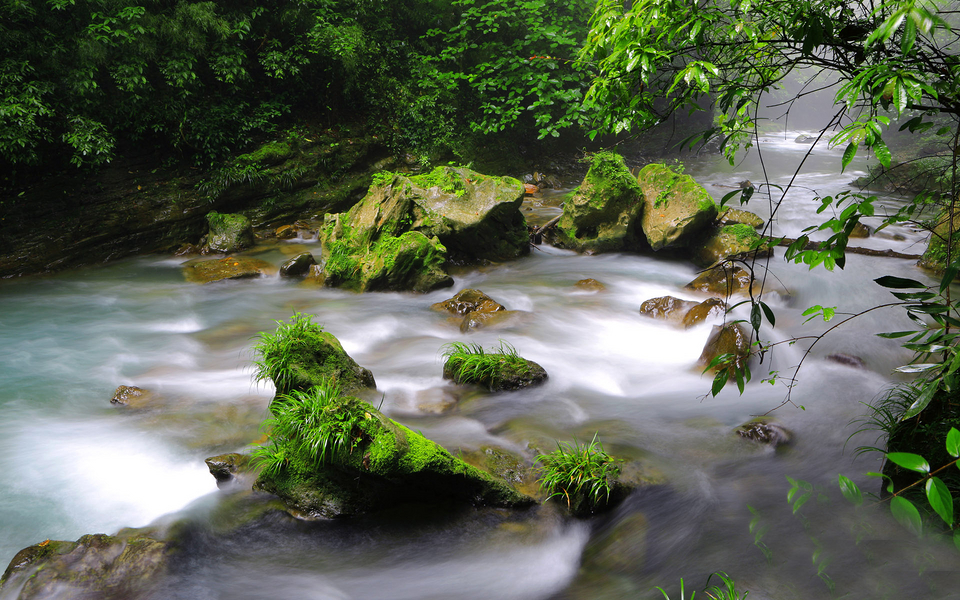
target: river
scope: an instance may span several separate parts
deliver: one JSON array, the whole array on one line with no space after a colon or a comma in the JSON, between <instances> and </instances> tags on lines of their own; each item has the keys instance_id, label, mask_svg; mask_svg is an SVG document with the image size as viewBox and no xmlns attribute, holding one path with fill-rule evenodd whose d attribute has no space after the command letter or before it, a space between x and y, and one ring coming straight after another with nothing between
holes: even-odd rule
<instances>
[{"instance_id":1,"label":"river","mask_svg":"<svg viewBox=\"0 0 960 600\"><path fill-rule=\"evenodd\" d=\"M697 274L689 263L627 254L584 256L543 245L516 263L458 270L455 288L424 295L397 293L354 294L271 277L198 286L184 281L177 257L147 256L56 274L0 282L0 532L0 563L6 564L19 548L42 541L169 522L185 515L197 525L156 598L463 598L663 598L653 586L699 588L717 569L728 573L755 598L947 598L958 582L956 557L935 542L914 539L880 511L855 510L839 497L837 473L845 473L869 491L878 485L863 473L880 469L877 454L856 457L856 446L874 444L876 433L854 434L869 402L894 381L890 371L910 358L896 343L873 334L911 326L897 309L875 311L834 331L805 360L790 401L774 414L794 436L793 444L778 452L735 437L732 428L782 403L786 388L761 382L770 370L790 375L806 344L780 345L758 366L743 396L733 386L710 398L710 380L694 366L714 321L683 332L638 315L640 302L661 295L696 298L681 288ZM569 520L549 506L520 512L468 509L437 514L406 511L343 522L302 522L275 516L217 537L216 508L231 496L218 490L203 461L208 456L247 449L261 437L260 425L273 389L252 380L253 339L297 311L314 314L358 363L374 371L385 413L455 451L497 445L515 450L598 434L608 452L642 460L664 474L668 484L637 492L609 515L586 521ZM791 294L767 296L778 317L771 341L818 332L837 321L804 324L803 310L815 303L854 313L891 299L872 279L883 274L929 280L910 260L849 255L846 268L832 273L785 263L779 251L768 268ZM440 347L460 339L492 347L502 338L545 368L551 377L542 388L490 395L459 390L441 377ZM837 175L838 151L817 148L777 215L775 234L794 237L817 217L815 193L837 193L866 168ZM505 306L528 314L506 328L465 334L428 306L463 288L479 288ZM764 181L756 150L733 168L717 156L687 157L684 167L718 199L740 180ZM808 146L793 143L795 132L765 139L762 157L771 182L785 185ZM920 254L925 235L906 226L851 244ZM112 391L121 383L153 391L150 407L138 410L111 406ZM786 499L789 477L808 481L824 492L794 515ZM304 249L320 253L315 240L291 240L255 252L275 264ZM528 202L530 219L543 222L560 211L557 196ZM836 351L862 358L866 368L848 367L825 358ZM580 291L574 283L589 276L607 287L598 293ZM749 209L770 216L760 188ZM884 208L895 210L899 200L882 197Z\"/></svg>"}]
</instances>

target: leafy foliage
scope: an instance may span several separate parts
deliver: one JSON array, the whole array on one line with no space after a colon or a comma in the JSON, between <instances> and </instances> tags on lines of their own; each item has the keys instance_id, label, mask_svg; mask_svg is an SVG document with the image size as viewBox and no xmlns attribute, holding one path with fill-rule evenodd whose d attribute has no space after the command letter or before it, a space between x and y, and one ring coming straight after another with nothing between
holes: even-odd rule
<instances>
[{"instance_id":1,"label":"leafy foliage","mask_svg":"<svg viewBox=\"0 0 960 600\"><path fill-rule=\"evenodd\" d=\"M541 488L550 494L548 498L563 498L569 507L586 514L592 513L604 506L609 499L615 481L621 470L620 461L606 454L596 433L590 444L581 444L575 439L570 443L558 443L558 449L549 454L537 456L537 460L541 465Z\"/></svg>"}]
</instances>

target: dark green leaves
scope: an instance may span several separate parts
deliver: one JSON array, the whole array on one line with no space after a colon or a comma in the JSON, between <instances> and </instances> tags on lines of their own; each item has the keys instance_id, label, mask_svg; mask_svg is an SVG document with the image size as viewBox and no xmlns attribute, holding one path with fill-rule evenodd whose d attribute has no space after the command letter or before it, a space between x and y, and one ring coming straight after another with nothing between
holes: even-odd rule
<instances>
[{"instance_id":1,"label":"dark green leaves","mask_svg":"<svg viewBox=\"0 0 960 600\"><path fill-rule=\"evenodd\" d=\"M851 480L843 475L839 475L839 486L844 497L849 501L856 505L859 505L863 503L863 499L862 494L858 486Z\"/></svg>"},{"instance_id":2,"label":"dark green leaves","mask_svg":"<svg viewBox=\"0 0 960 600\"><path fill-rule=\"evenodd\" d=\"M927 461L921 456L913 453L901 452L891 452L886 455L888 460L904 468L923 474L929 473L930 467Z\"/></svg>"},{"instance_id":3,"label":"dark green leaves","mask_svg":"<svg viewBox=\"0 0 960 600\"><path fill-rule=\"evenodd\" d=\"M878 284L884 287L895 289L903 289L926 288L927 286L915 280L891 276L883 276L874 280Z\"/></svg>"},{"instance_id":4,"label":"dark green leaves","mask_svg":"<svg viewBox=\"0 0 960 600\"><path fill-rule=\"evenodd\" d=\"M938 477L932 477L926 481L925 489L926 495L931 506L948 526L952 526L954 512L953 499L946 485Z\"/></svg>"},{"instance_id":5,"label":"dark green leaves","mask_svg":"<svg viewBox=\"0 0 960 600\"><path fill-rule=\"evenodd\" d=\"M922 521L918 510L912 503L900 496L896 496L891 501L891 511L895 519L905 527L910 530L918 536L922 534Z\"/></svg>"},{"instance_id":6,"label":"dark green leaves","mask_svg":"<svg viewBox=\"0 0 960 600\"><path fill-rule=\"evenodd\" d=\"M960 432L953 426L948 433L946 441L946 449L949 454L955 458L960 457Z\"/></svg>"},{"instance_id":7,"label":"dark green leaves","mask_svg":"<svg viewBox=\"0 0 960 600\"><path fill-rule=\"evenodd\" d=\"M857 152L858 148L858 144L852 142L849 143L842 156L841 165L841 172L843 172L853 159Z\"/></svg>"}]
</instances>

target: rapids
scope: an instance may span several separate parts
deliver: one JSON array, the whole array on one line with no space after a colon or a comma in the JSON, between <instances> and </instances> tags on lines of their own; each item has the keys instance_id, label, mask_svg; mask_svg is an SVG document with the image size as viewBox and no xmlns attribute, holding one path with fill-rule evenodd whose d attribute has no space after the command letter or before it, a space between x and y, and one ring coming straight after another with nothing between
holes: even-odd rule
<instances>
[{"instance_id":1,"label":"rapids","mask_svg":"<svg viewBox=\"0 0 960 600\"><path fill-rule=\"evenodd\" d=\"M271 278L199 286L184 282L177 258L152 256L0 283L0 532L0 564L29 544L167 521L185 515L200 525L157 598L290 598L411 599L658 598L657 584L676 594L680 578L699 588L712 571L726 571L755 598L827 598L835 596L941 598L958 582L958 559L932 542L914 540L881 512L855 511L839 497L836 474L845 473L869 491L878 485L863 473L880 469L876 453L856 458L855 447L875 443L876 433L854 434L870 400L896 380L889 373L910 358L895 342L872 334L911 326L896 308L871 312L830 333L804 361L791 401L774 414L794 435L794 445L776 453L731 435L732 428L781 404L786 387L762 382L772 370L789 377L810 342L778 346L754 371L743 396L731 385L714 398L695 364L714 321L683 332L640 316L637 307L646 299L667 294L694 299L681 288L697 274L689 263L627 254L584 256L543 245L521 261L456 271L456 287L425 295L394 293L355 294ZM454 451L494 444L523 451L530 443L552 450L553 440L588 439L597 431L608 452L645 459L665 474L669 485L636 493L609 515L583 522L566 520L548 506L521 513L469 509L433 515L404 511L347 522L300 522L274 518L219 538L203 527L228 495L218 490L202 459L223 452L244 451L257 442L273 387L252 382L254 337L297 311L310 313L342 342L349 355L375 374L384 412ZM821 332L842 317L891 299L872 279L884 274L928 280L912 261L849 255L846 268L832 273L784 263L781 250L769 263L770 271L792 294L767 296L778 322L764 334L774 341ZM501 337L547 370L551 378L540 388L490 395L459 390L441 378L440 348L460 339L492 346ZM793 142L799 131L769 138L733 168L717 156L687 158L685 168L718 199L743 178L786 185L807 147ZM773 234L793 237L818 218L815 194L836 194L865 169L837 176L838 151L816 148L776 216ZM428 306L468 287L481 289L509 309L529 313L509 328L465 334ZM920 254L923 233L902 226L850 244ZM137 385L156 394L150 407L138 410L110 406L111 394L118 385ZM787 502L788 477L809 481L823 492L795 516ZM276 264L302 249L320 253L315 241L297 239L258 249L256 255ZM529 220L541 223L559 213L560 194L527 202ZM839 307L836 321L804 323L803 310L814 304ZM835 351L859 356L867 368L849 368L824 359ZM588 276L605 284L603 293L582 292L573 283ZM748 208L767 218L772 211L760 189ZM898 199L881 196L884 209L896 210Z\"/></svg>"}]
</instances>

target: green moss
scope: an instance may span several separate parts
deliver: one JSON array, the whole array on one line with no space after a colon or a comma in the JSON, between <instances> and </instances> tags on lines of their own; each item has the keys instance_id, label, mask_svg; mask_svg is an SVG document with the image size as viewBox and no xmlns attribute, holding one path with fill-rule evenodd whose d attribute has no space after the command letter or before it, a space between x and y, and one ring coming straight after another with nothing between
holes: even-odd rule
<instances>
[{"instance_id":1,"label":"green moss","mask_svg":"<svg viewBox=\"0 0 960 600\"><path fill-rule=\"evenodd\" d=\"M927 248L919 262L920 266L930 269L939 274L943 274L948 262L948 254L950 259L956 259L960 254L960 209L954 213L952 228L947 211L942 212L932 224L932 230ZM948 239L952 241L948 244Z\"/></svg>"},{"instance_id":2,"label":"green moss","mask_svg":"<svg viewBox=\"0 0 960 600\"><path fill-rule=\"evenodd\" d=\"M389 171L379 171L372 176L371 186L385 186L390 184L397 175Z\"/></svg>"},{"instance_id":3,"label":"green moss","mask_svg":"<svg viewBox=\"0 0 960 600\"><path fill-rule=\"evenodd\" d=\"M465 188L461 179L457 173L450 167L436 167L431 172L411 177L410 178L416 185L422 188L427 189L438 187L445 193L453 194L461 198L465 193Z\"/></svg>"},{"instance_id":4,"label":"green moss","mask_svg":"<svg viewBox=\"0 0 960 600\"><path fill-rule=\"evenodd\" d=\"M270 165L277 164L286 160L294 154L294 149L286 141L273 141L262 146L253 152L239 156L238 159L241 163L250 164L258 163L264 165Z\"/></svg>"},{"instance_id":5,"label":"green moss","mask_svg":"<svg viewBox=\"0 0 960 600\"><path fill-rule=\"evenodd\" d=\"M722 227L721 232L723 234L733 236L738 243L751 243L760 237L753 226L742 224L735 224Z\"/></svg>"}]
</instances>

